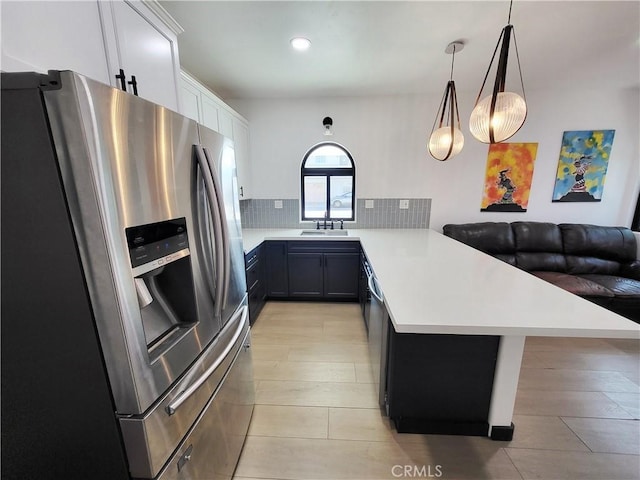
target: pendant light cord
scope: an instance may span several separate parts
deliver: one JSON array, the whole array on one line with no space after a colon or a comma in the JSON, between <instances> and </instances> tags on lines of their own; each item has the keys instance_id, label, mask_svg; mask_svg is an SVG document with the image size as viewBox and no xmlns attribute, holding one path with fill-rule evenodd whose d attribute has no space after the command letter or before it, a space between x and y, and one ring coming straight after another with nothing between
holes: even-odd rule
<instances>
[{"instance_id":1,"label":"pendant light cord","mask_svg":"<svg viewBox=\"0 0 640 480\"><path fill-rule=\"evenodd\" d=\"M508 17L508 21L507 24L510 25L511 23L511 14L512 10L513 0L510 0L510 5Z\"/></svg>"},{"instance_id":2,"label":"pendant light cord","mask_svg":"<svg viewBox=\"0 0 640 480\"><path fill-rule=\"evenodd\" d=\"M451 82L453 79L454 61L455 57L456 47L455 43L453 46L452 59L451 71L450 78Z\"/></svg>"}]
</instances>

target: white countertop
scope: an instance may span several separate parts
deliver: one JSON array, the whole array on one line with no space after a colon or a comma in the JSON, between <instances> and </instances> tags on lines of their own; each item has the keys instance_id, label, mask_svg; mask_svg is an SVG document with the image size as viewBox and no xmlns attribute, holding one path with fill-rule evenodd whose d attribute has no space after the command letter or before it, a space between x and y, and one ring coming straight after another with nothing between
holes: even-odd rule
<instances>
[{"instance_id":1,"label":"white countertop","mask_svg":"<svg viewBox=\"0 0 640 480\"><path fill-rule=\"evenodd\" d=\"M386 306L397 333L418 333L582 337L621 338L640 338L640 325L550 284L527 273L432 230L412 229L352 229L347 237L300 237L300 230L243 229L244 246L247 252L266 240L359 240L371 264L385 299Z\"/></svg>"}]
</instances>

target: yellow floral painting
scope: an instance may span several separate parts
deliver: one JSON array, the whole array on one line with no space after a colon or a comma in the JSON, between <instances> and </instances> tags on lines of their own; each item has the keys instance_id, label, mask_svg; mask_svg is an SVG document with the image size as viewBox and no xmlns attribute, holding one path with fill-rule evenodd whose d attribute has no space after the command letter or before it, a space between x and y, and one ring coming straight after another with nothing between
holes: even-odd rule
<instances>
[{"instance_id":1,"label":"yellow floral painting","mask_svg":"<svg viewBox=\"0 0 640 480\"><path fill-rule=\"evenodd\" d=\"M536 158L538 143L498 143L490 145L487 162L483 196L482 200L481 211L522 212L527 210L533 174L534 164Z\"/></svg>"}]
</instances>

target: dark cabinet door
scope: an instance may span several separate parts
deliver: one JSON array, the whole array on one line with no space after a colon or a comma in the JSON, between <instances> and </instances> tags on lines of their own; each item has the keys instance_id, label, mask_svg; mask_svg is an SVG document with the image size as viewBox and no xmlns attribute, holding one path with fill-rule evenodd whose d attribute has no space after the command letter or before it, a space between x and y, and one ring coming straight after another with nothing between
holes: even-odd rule
<instances>
[{"instance_id":1,"label":"dark cabinet door","mask_svg":"<svg viewBox=\"0 0 640 480\"><path fill-rule=\"evenodd\" d=\"M360 270L360 255L357 253L324 253L324 294L326 298L341 299L358 299L358 290Z\"/></svg>"},{"instance_id":2,"label":"dark cabinet door","mask_svg":"<svg viewBox=\"0 0 640 480\"><path fill-rule=\"evenodd\" d=\"M287 253L287 245L285 241L270 241L265 243L266 277L267 296L272 297L288 297L288 282Z\"/></svg>"},{"instance_id":3,"label":"dark cabinet door","mask_svg":"<svg viewBox=\"0 0 640 480\"><path fill-rule=\"evenodd\" d=\"M323 297L323 254L319 253L288 253L289 297Z\"/></svg>"},{"instance_id":4,"label":"dark cabinet door","mask_svg":"<svg viewBox=\"0 0 640 480\"><path fill-rule=\"evenodd\" d=\"M254 323L265 303L265 295L266 291L265 284L264 266L265 262L262 245L261 245L245 255L246 277L248 296L249 313L251 325Z\"/></svg>"},{"instance_id":5,"label":"dark cabinet door","mask_svg":"<svg viewBox=\"0 0 640 480\"><path fill-rule=\"evenodd\" d=\"M252 258L251 264L246 268L246 279L247 287L248 291L249 291L259 285L260 279L261 262L259 257L254 257L256 258Z\"/></svg>"}]
</instances>

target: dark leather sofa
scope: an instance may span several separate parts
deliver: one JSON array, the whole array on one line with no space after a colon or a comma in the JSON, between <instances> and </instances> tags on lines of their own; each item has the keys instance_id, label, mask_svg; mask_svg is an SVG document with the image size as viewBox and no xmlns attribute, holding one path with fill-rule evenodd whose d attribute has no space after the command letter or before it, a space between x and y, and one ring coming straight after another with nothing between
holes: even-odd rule
<instances>
[{"instance_id":1,"label":"dark leather sofa","mask_svg":"<svg viewBox=\"0 0 640 480\"><path fill-rule=\"evenodd\" d=\"M636 239L631 230L623 227L609 227L581 224L559 224L536 222L484 222L482 223L448 224L443 227L444 234L495 257L564 289L640 323L640 261L636 259L637 251Z\"/></svg>"}]
</instances>

